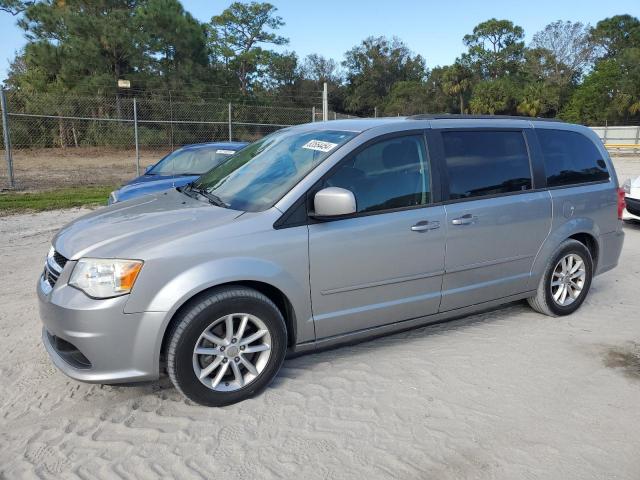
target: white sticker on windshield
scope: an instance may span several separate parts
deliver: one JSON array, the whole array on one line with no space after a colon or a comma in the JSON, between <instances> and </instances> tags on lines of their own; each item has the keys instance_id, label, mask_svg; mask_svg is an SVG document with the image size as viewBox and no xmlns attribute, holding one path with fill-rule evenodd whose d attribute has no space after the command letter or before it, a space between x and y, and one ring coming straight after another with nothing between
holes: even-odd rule
<instances>
[{"instance_id":1,"label":"white sticker on windshield","mask_svg":"<svg viewBox=\"0 0 640 480\"><path fill-rule=\"evenodd\" d=\"M234 150L230 150L218 149L217 151L216 149L216 154L228 155L232 155L236 153Z\"/></svg>"},{"instance_id":2,"label":"white sticker on windshield","mask_svg":"<svg viewBox=\"0 0 640 480\"><path fill-rule=\"evenodd\" d=\"M328 152L335 148L338 144L334 143L317 140L312 140L305 144L302 148L307 149L325 152Z\"/></svg>"}]
</instances>

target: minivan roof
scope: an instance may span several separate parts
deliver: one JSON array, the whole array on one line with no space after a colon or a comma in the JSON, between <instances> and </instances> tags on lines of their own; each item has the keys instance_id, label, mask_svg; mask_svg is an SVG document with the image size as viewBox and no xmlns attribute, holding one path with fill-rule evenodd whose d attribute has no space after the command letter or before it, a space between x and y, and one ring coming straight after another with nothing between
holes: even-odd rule
<instances>
[{"instance_id":1,"label":"minivan roof","mask_svg":"<svg viewBox=\"0 0 640 480\"><path fill-rule=\"evenodd\" d=\"M516 120L541 121L564 122L558 119L537 117L521 116L499 115L478 115L456 114L420 114L403 117L408 120L452 120L456 119L465 120Z\"/></svg>"},{"instance_id":2,"label":"minivan roof","mask_svg":"<svg viewBox=\"0 0 640 480\"><path fill-rule=\"evenodd\" d=\"M395 117L361 118L333 120L325 122L319 122L304 124L304 128L340 130L356 132L360 133L366 130L376 127L404 122L435 121L470 121L492 125L498 122L510 121L531 122L551 122L569 125L569 124L557 119L535 117L496 115L472 115L450 114L422 114L409 116Z\"/></svg>"}]
</instances>

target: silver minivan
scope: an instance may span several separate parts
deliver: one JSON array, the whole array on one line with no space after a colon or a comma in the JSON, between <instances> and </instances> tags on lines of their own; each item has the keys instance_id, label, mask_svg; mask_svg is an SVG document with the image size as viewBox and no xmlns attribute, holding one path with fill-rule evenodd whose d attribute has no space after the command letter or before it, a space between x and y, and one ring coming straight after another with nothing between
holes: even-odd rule
<instances>
[{"instance_id":1,"label":"silver minivan","mask_svg":"<svg viewBox=\"0 0 640 480\"><path fill-rule=\"evenodd\" d=\"M448 319L525 298L539 312L552 316L569 315L582 305L594 276L616 267L623 243L621 213L625 203L609 155L595 133L585 127L540 119L423 115L404 118L349 120L307 124L284 129L255 142L191 184L100 209L67 225L55 237L37 288L45 346L55 364L73 379L108 384L156 379L165 368L177 389L194 402L215 407L241 401L265 387L276 375L287 353L305 352Z\"/></svg>"}]
</instances>

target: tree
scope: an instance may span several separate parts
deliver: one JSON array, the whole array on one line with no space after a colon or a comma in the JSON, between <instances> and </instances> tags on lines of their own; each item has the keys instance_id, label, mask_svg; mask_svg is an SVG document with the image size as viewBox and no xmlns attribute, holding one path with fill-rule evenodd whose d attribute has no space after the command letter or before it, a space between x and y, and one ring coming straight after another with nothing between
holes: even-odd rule
<instances>
[{"instance_id":1,"label":"tree","mask_svg":"<svg viewBox=\"0 0 640 480\"><path fill-rule=\"evenodd\" d=\"M139 6L135 14L135 22L141 34L138 49L143 53L144 69L155 79L174 90L184 90L184 84L203 82L207 75L208 57L205 28L187 12L183 8L178 0L148 0Z\"/></svg>"},{"instance_id":2,"label":"tree","mask_svg":"<svg viewBox=\"0 0 640 480\"><path fill-rule=\"evenodd\" d=\"M266 78L263 82L262 87L273 92L274 94L283 95L287 101L291 100L297 93L298 86L302 79L302 74L298 58L295 52L285 52L281 54L273 54L268 67Z\"/></svg>"},{"instance_id":3,"label":"tree","mask_svg":"<svg viewBox=\"0 0 640 480\"><path fill-rule=\"evenodd\" d=\"M35 3L35 1L15 0L0 0L0 10L15 16L18 15Z\"/></svg>"},{"instance_id":4,"label":"tree","mask_svg":"<svg viewBox=\"0 0 640 480\"><path fill-rule=\"evenodd\" d=\"M18 23L25 32L28 40L23 55L27 70L36 69L46 74L46 84L58 91L90 87L98 90L106 85L115 86L116 80L134 72L142 62L142 54L138 46L141 42L140 31L136 28L134 20L136 7L143 2L132 0L70 0L62 2L51 1L34 3L26 9ZM26 76L10 79L13 84L24 81Z\"/></svg>"},{"instance_id":5,"label":"tree","mask_svg":"<svg viewBox=\"0 0 640 480\"><path fill-rule=\"evenodd\" d=\"M389 39L382 37L369 37L359 45L346 52L343 64L346 70L347 87L346 100L346 105L349 110L361 114L371 114L376 106L382 105L385 98L390 92L395 83L401 81L422 81L427 74L424 59L419 55L413 55L407 46L397 38Z\"/></svg>"},{"instance_id":6,"label":"tree","mask_svg":"<svg viewBox=\"0 0 640 480\"><path fill-rule=\"evenodd\" d=\"M611 121L614 116L611 106L612 94L622 73L618 64L611 58L600 62L594 71L587 76L581 86L576 90L568 104L561 113L562 118L572 122L596 125Z\"/></svg>"},{"instance_id":7,"label":"tree","mask_svg":"<svg viewBox=\"0 0 640 480\"><path fill-rule=\"evenodd\" d=\"M382 112L386 115L392 116L397 115L411 115L423 113L427 113L429 104L429 96L424 82L416 81L400 81L394 84L382 108Z\"/></svg>"},{"instance_id":8,"label":"tree","mask_svg":"<svg viewBox=\"0 0 640 480\"><path fill-rule=\"evenodd\" d=\"M475 65L482 78L492 78L496 79L501 76L516 73L522 60L524 45L524 32L522 28L507 20L498 20L493 18L479 24L474 28L473 33L464 36L463 41L469 52L464 55L463 60Z\"/></svg>"},{"instance_id":9,"label":"tree","mask_svg":"<svg viewBox=\"0 0 640 480\"><path fill-rule=\"evenodd\" d=\"M559 107L557 91L541 82L527 83L522 92L520 101L517 106L517 112L523 115L535 117L544 116L550 113L554 115Z\"/></svg>"},{"instance_id":10,"label":"tree","mask_svg":"<svg viewBox=\"0 0 640 480\"><path fill-rule=\"evenodd\" d=\"M515 87L512 81L507 78L501 78L496 80L483 80L475 86L470 102L470 108L473 114L507 114L514 113L517 100L515 97Z\"/></svg>"},{"instance_id":11,"label":"tree","mask_svg":"<svg viewBox=\"0 0 640 480\"><path fill-rule=\"evenodd\" d=\"M628 48L640 47L640 20L630 15L618 15L599 21L591 31L591 41L600 47L601 51L601 57L606 59L615 57L625 49Z\"/></svg>"},{"instance_id":12,"label":"tree","mask_svg":"<svg viewBox=\"0 0 640 480\"><path fill-rule=\"evenodd\" d=\"M305 78L321 84L325 82L329 84L339 84L342 80L337 64L333 59L329 59L321 55L315 54L311 54L306 57L302 68Z\"/></svg>"},{"instance_id":13,"label":"tree","mask_svg":"<svg viewBox=\"0 0 640 480\"><path fill-rule=\"evenodd\" d=\"M569 102L561 113L561 117L570 121L592 125L605 123L622 124L640 121L640 48L626 48L614 58L606 58L598 62L592 72L585 77L584 81L575 91Z\"/></svg>"},{"instance_id":14,"label":"tree","mask_svg":"<svg viewBox=\"0 0 640 480\"><path fill-rule=\"evenodd\" d=\"M559 85L566 85L579 78L582 74L592 63L594 59L595 49L590 31L590 27L579 22L563 21L559 20L549 24L541 31L535 33L529 48L540 51L546 51L550 54L545 57L548 76L552 78L553 82Z\"/></svg>"},{"instance_id":15,"label":"tree","mask_svg":"<svg viewBox=\"0 0 640 480\"><path fill-rule=\"evenodd\" d=\"M264 73L270 62L274 57L274 52L263 49L261 45L285 45L289 43L287 38L278 35L274 32L285 24L281 17L276 15L277 8L269 3L252 2L247 4L238 2L234 2L219 15L212 17L210 24L210 48L214 59L221 62L227 67L234 71L239 81L241 94L246 95L252 87L252 83Z\"/></svg>"},{"instance_id":16,"label":"tree","mask_svg":"<svg viewBox=\"0 0 640 480\"><path fill-rule=\"evenodd\" d=\"M442 87L444 92L448 95L456 97L458 101L459 113L465 113L465 97L472 85L473 75L470 69L458 60L453 65L444 68L443 75L443 83Z\"/></svg>"}]
</instances>

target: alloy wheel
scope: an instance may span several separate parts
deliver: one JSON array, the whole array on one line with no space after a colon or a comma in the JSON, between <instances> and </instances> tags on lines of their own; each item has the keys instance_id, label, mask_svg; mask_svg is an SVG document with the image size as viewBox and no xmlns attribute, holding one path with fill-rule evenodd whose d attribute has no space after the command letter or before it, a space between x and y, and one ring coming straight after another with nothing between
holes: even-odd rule
<instances>
[{"instance_id":1,"label":"alloy wheel","mask_svg":"<svg viewBox=\"0 0 640 480\"><path fill-rule=\"evenodd\" d=\"M196 343L193 353L193 369L196 376L205 386L215 391L233 391L241 389L255 380L265 368L271 355L271 335L265 323L254 315L243 313L235 313L219 318L208 326L202 333Z\"/></svg>"},{"instance_id":2,"label":"alloy wheel","mask_svg":"<svg viewBox=\"0 0 640 480\"><path fill-rule=\"evenodd\" d=\"M586 269L584 260L578 255L573 252L562 257L556 265L551 276L550 284L552 297L556 304L563 307L570 305L579 298L584 288L586 277Z\"/></svg>"}]
</instances>

